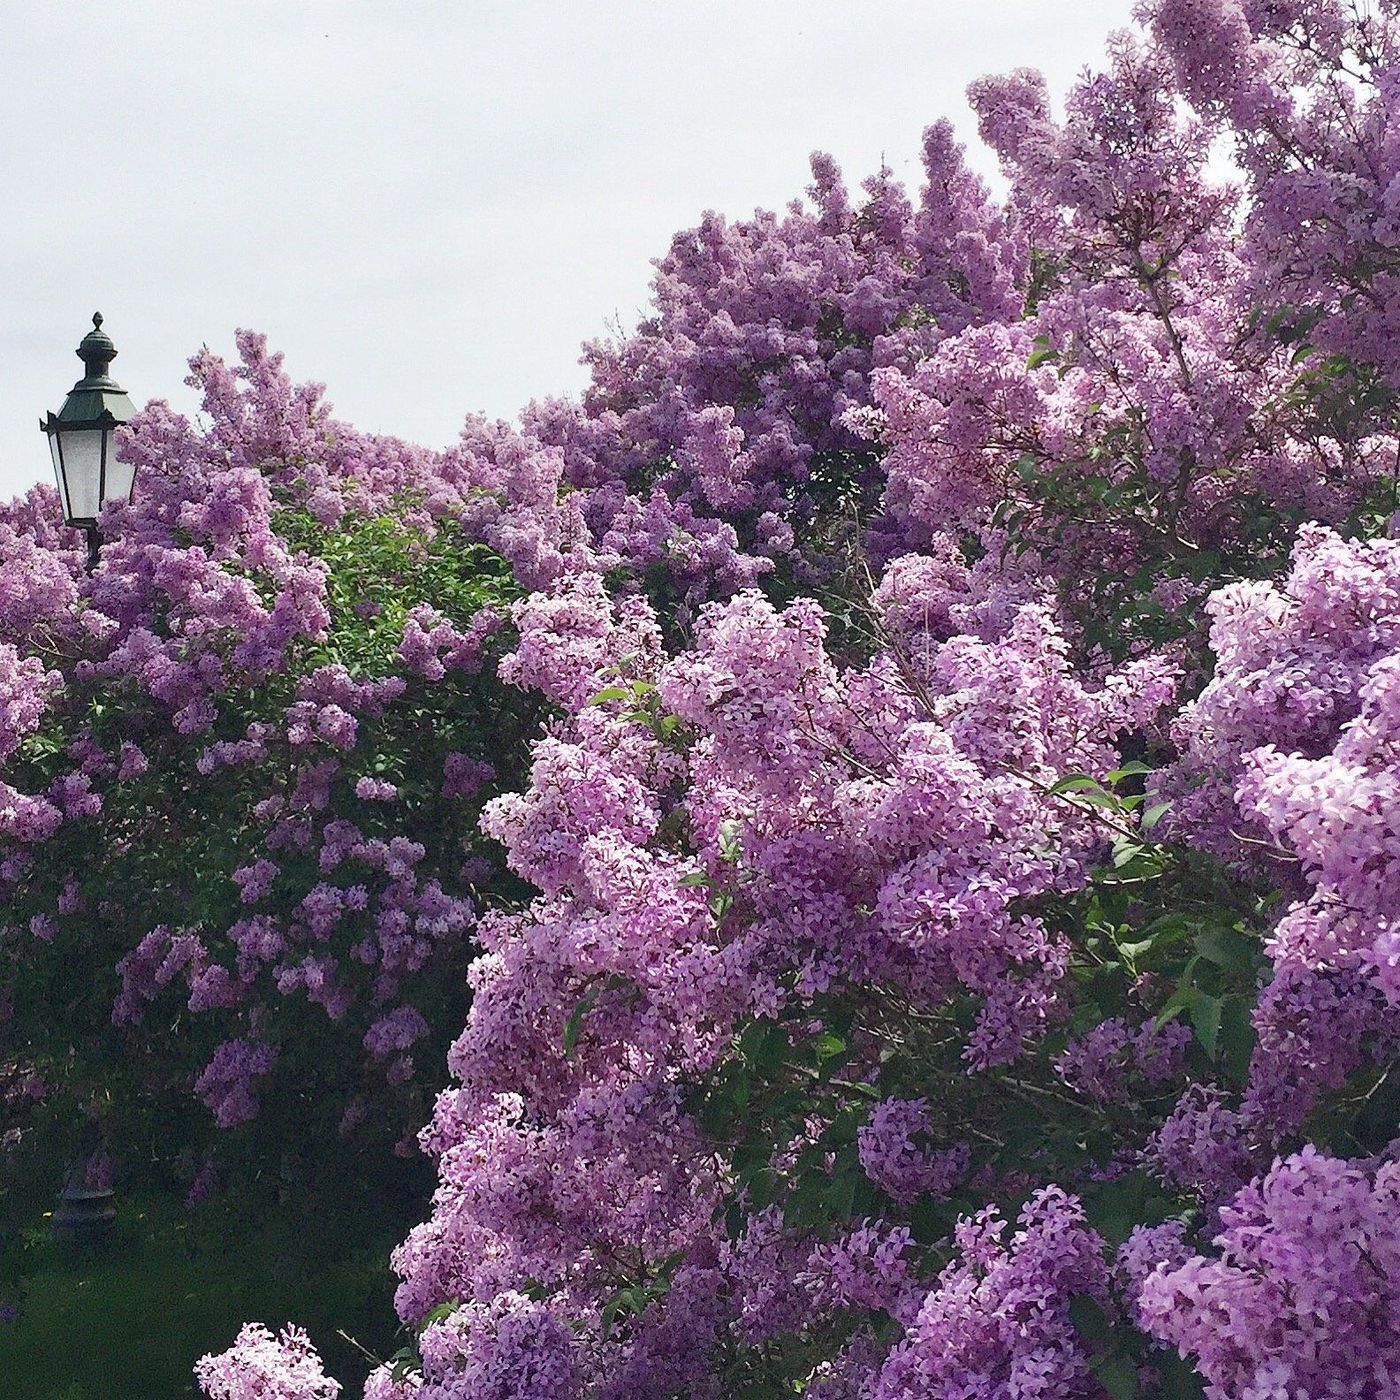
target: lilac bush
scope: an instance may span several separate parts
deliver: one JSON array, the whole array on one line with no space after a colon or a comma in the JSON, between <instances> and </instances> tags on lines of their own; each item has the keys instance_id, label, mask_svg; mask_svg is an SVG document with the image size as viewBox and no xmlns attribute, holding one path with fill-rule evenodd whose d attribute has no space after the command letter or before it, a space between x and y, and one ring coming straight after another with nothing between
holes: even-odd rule
<instances>
[{"instance_id":1,"label":"lilac bush","mask_svg":"<svg viewBox=\"0 0 1400 1400\"><path fill-rule=\"evenodd\" d=\"M942 340L970 326L1018 316L1027 246L967 165L946 121L929 127L923 141L924 188L917 207L886 169L867 180L854 202L829 156L813 156L810 204L732 224L715 212L677 237L656 270L653 315L631 335L586 347L592 382L578 404L553 400L531 405L523 419L526 431L564 451L566 477L595 536L602 565L650 586L682 622L702 600L760 582L820 587L861 516L879 509L883 475L879 451L851 421L871 407L873 370L910 368Z\"/></svg>"},{"instance_id":2,"label":"lilac bush","mask_svg":"<svg viewBox=\"0 0 1400 1400\"><path fill-rule=\"evenodd\" d=\"M513 597L554 577L585 540L567 504L556 505L559 456L487 425L471 424L460 447L438 454L359 434L332 418L314 386L294 387L259 337L242 336L237 370L205 354L192 365L209 422L199 429L155 403L141 413L120 449L140 465L142 488L132 506L113 508L100 568L86 577L78 553L39 524L57 507L46 489L11 507L6 529L23 542L5 564L0 813L0 951L14 1012L0 1023L0 1044L44 1077L48 1105L68 1101L127 1135L127 1156L149 1154L145 1106L179 1114L178 1097L193 1093L221 1129L248 1122L268 1107L329 1130L399 1142L424 1119L422 1067L436 1068L464 1005L460 971L483 891L500 873L475 832L475 814L492 783L512 777L509 733L527 733L538 709L493 680ZM191 1144L209 1135L186 1113L179 1135ZM129 1105L120 1115L101 1108L113 1093ZM81 962L93 975L75 986L68 969ZM11 1104L20 1120L34 1116L27 1097Z\"/></svg>"},{"instance_id":3,"label":"lilac bush","mask_svg":"<svg viewBox=\"0 0 1400 1400\"><path fill-rule=\"evenodd\" d=\"M699 608L652 587L664 643L624 578L531 600L508 676L540 687L573 715L536 744L530 788L489 805L483 822L540 897L491 923L449 1090L422 1142L440 1161L433 1215L398 1252L400 1314L410 1322L529 1290L575 1320L572 1360L584 1395L1046 1396L1388 1394L1386 1266L1396 1233L1367 1192L1383 1193L1395 1136L1393 974L1396 747L1390 734L1398 606L1385 527L1397 453L1384 405L1356 342L1319 372L1322 336L1303 342L1253 239L1262 183L1216 184L1205 169L1220 115L1185 81L1160 11L1153 39L1120 37L1056 122L1034 74L977 84L973 102L1013 181L997 230L1019 307L959 316L931 305L910 355L874 364L838 421L878 456L877 503L854 528L876 575L867 597L838 575L842 613L788 597L778 568L756 576L770 588ZM1388 57L1389 9L1361 36L1374 66ZM832 574L792 565L794 577L832 599ZM728 461L751 439L724 417ZM1338 308L1314 299L1309 335ZM1310 1218L1334 1234L1312 1254Z\"/></svg>"},{"instance_id":4,"label":"lilac bush","mask_svg":"<svg viewBox=\"0 0 1400 1400\"><path fill-rule=\"evenodd\" d=\"M1153 0L1054 112L1043 79L1026 70L974 83L969 100L1008 181L1000 199L971 174L945 123L929 128L917 198L880 171L853 194L819 155L808 202L736 223L709 213L658 262L653 312L635 331L589 347L583 396L529 405L518 428L474 419L443 454L354 433L248 336L238 371L201 356L208 429L151 406L125 442L141 484L90 580L36 491L0 521L0 870L5 896L0 1101L22 1126L33 1105L93 1083L80 1024L99 1010L141 1081L194 1093L225 1128L319 1115L320 1135L375 1131L409 1151L408 1125L437 1173L432 1205L393 1256L406 1346L369 1378L370 1400L821 1396L823 1400L1384 1396L1395 1393L1396 1142L1400 1142L1400 584L1393 182L1400 6ZM256 1373L308 1400L326 1386L300 1335L252 1331L200 1376L215 1397ZM35 1030L76 945L98 928L106 941L66 1020Z\"/></svg>"}]
</instances>

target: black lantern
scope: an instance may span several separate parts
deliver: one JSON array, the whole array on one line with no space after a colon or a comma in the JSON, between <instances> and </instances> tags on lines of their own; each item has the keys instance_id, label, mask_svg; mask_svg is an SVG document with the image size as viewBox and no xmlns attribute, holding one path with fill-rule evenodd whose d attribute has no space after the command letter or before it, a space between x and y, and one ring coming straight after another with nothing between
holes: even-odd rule
<instances>
[{"instance_id":1,"label":"black lantern","mask_svg":"<svg viewBox=\"0 0 1400 1400\"><path fill-rule=\"evenodd\" d=\"M131 420L135 411L131 400L107 372L117 352L112 340L101 330L103 317L97 312L93 317L93 330L84 337L76 352L85 365L86 374L73 386L57 416L50 412L40 425L48 436L66 525L86 531L89 569L95 567L100 541L98 521L103 507L108 501L129 499L134 481L134 466L116 460L115 429Z\"/></svg>"}]
</instances>

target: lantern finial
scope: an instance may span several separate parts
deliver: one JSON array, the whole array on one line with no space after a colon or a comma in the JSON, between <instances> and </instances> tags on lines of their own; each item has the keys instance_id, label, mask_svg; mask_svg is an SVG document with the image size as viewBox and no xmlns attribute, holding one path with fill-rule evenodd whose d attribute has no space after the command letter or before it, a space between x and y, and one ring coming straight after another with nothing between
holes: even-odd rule
<instances>
[{"instance_id":1,"label":"lantern finial","mask_svg":"<svg viewBox=\"0 0 1400 1400\"><path fill-rule=\"evenodd\" d=\"M76 352L86 367L88 384L84 387L96 387L96 381L106 381L108 368L118 352L110 337L101 329L103 318L100 312L95 312L92 317L93 329L84 336ZM107 387L105 383L100 387Z\"/></svg>"}]
</instances>

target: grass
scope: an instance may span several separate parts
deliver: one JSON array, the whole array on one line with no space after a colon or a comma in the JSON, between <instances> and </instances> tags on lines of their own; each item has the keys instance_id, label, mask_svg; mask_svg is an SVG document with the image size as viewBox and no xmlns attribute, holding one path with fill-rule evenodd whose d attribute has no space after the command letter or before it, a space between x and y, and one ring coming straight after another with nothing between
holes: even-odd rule
<instances>
[{"instance_id":1,"label":"grass","mask_svg":"<svg viewBox=\"0 0 1400 1400\"><path fill-rule=\"evenodd\" d=\"M228 1207L187 1211L180 1203L155 1199L122 1203L116 1238L107 1249L85 1258L55 1247L44 1229L31 1230L26 1244L0 1253L0 1302L11 1300L18 1286L20 1317L0 1324L0 1396L5 1400L184 1400L197 1395L190 1368L201 1353L225 1350L244 1321L262 1321L275 1329L290 1320L305 1326L333 1373L352 1395L369 1366L362 1352L338 1334L340 1328L377 1355L387 1356L396 1346L387 1255L403 1231L395 1224L359 1217L352 1231L344 1210L283 1207L275 1217L252 1222Z\"/></svg>"}]
</instances>

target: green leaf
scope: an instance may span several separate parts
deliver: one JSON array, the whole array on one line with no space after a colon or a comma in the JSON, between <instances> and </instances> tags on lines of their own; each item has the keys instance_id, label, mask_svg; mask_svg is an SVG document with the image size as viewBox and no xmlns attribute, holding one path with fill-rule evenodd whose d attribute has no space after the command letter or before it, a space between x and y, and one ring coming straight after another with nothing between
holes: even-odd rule
<instances>
[{"instance_id":1,"label":"green leaf","mask_svg":"<svg viewBox=\"0 0 1400 1400\"><path fill-rule=\"evenodd\" d=\"M741 852L740 843L740 823L732 818L726 818L721 822L718 833L718 844L720 857L728 863L735 863L739 860Z\"/></svg>"},{"instance_id":2,"label":"green leaf","mask_svg":"<svg viewBox=\"0 0 1400 1400\"><path fill-rule=\"evenodd\" d=\"M436 1323L444 1321L451 1317L461 1306L459 1300L451 1299L430 1309L416 1324L417 1330L420 1334L430 1326Z\"/></svg>"},{"instance_id":3,"label":"green leaf","mask_svg":"<svg viewBox=\"0 0 1400 1400\"><path fill-rule=\"evenodd\" d=\"M1134 1228L1145 1222L1151 1183L1145 1172L1134 1170L1109 1181L1085 1189L1083 1196L1086 1218L1112 1246L1121 1245L1128 1237Z\"/></svg>"},{"instance_id":4,"label":"green leaf","mask_svg":"<svg viewBox=\"0 0 1400 1400\"><path fill-rule=\"evenodd\" d=\"M853 1210L856 1187L860 1179L859 1171L846 1170L835 1177L828 1195L829 1208L832 1217L841 1221L849 1220Z\"/></svg>"},{"instance_id":5,"label":"green leaf","mask_svg":"<svg viewBox=\"0 0 1400 1400\"><path fill-rule=\"evenodd\" d=\"M775 1070L786 1062L791 1046L787 1031L773 1019L763 1018L751 1022L740 1035L738 1045L740 1055L756 1068L766 1072Z\"/></svg>"},{"instance_id":6,"label":"green leaf","mask_svg":"<svg viewBox=\"0 0 1400 1400\"><path fill-rule=\"evenodd\" d=\"M1114 785L1129 777L1146 775L1154 771L1149 765L1135 760L1105 774L1104 781L1110 785Z\"/></svg>"},{"instance_id":7,"label":"green leaf","mask_svg":"<svg viewBox=\"0 0 1400 1400\"><path fill-rule=\"evenodd\" d=\"M1189 1007L1189 1013L1197 1038L1208 1057L1213 1063L1216 1059L1222 1014L1222 999L1197 990L1197 994Z\"/></svg>"},{"instance_id":8,"label":"green leaf","mask_svg":"<svg viewBox=\"0 0 1400 1400\"><path fill-rule=\"evenodd\" d=\"M1253 998L1231 993L1222 999L1221 1020L1218 1037L1219 1065L1231 1081L1243 1085L1248 1078L1249 1066L1255 1045L1256 1033L1252 1022Z\"/></svg>"},{"instance_id":9,"label":"green leaf","mask_svg":"<svg viewBox=\"0 0 1400 1400\"><path fill-rule=\"evenodd\" d=\"M1194 986L1183 984L1173 994L1164 1005L1154 1021L1154 1029L1158 1029L1176 1017L1177 1013L1188 1007L1200 993Z\"/></svg>"},{"instance_id":10,"label":"green leaf","mask_svg":"<svg viewBox=\"0 0 1400 1400\"><path fill-rule=\"evenodd\" d=\"M1094 790L1081 791L1075 794L1078 800L1097 807L1113 810L1119 809L1121 805L1121 800L1111 793L1096 785Z\"/></svg>"},{"instance_id":11,"label":"green leaf","mask_svg":"<svg viewBox=\"0 0 1400 1400\"><path fill-rule=\"evenodd\" d=\"M879 1100L885 1097L875 1085L834 1078L830 1081L833 1086L867 1099Z\"/></svg>"},{"instance_id":12,"label":"green leaf","mask_svg":"<svg viewBox=\"0 0 1400 1400\"><path fill-rule=\"evenodd\" d=\"M1188 1360L1175 1351L1165 1350L1151 1353L1148 1359L1161 1378L1159 1386L1152 1392L1154 1400L1204 1400L1204 1383Z\"/></svg>"},{"instance_id":13,"label":"green leaf","mask_svg":"<svg viewBox=\"0 0 1400 1400\"><path fill-rule=\"evenodd\" d=\"M566 1022L563 1034L563 1049L566 1055L571 1055L575 1047L585 1017L595 1004L602 989L601 984L596 982L588 988L575 1005Z\"/></svg>"},{"instance_id":14,"label":"green leaf","mask_svg":"<svg viewBox=\"0 0 1400 1400\"><path fill-rule=\"evenodd\" d=\"M389 1359L391 1380L402 1381L422 1371L421 1360L414 1349L407 1347L401 1347Z\"/></svg>"},{"instance_id":15,"label":"green leaf","mask_svg":"<svg viewBox=\"0 0 1400 1400\"><path fill-rule=\"evenodd\" d=\"M1167 863L1164 854L1158 847L1146 847L1122 837L1114 841L1112 866L1095 872L1095 884L1108 885L1138 883L1160 877Z\"/></svg>"},{"instance_id":16,"label":"green leaf","mask_svg":"<svg viewBox=\"0 0 1400 1400\"><path fill-rule=\"evenodd\" d=\"M1088 1294L1078 1294L1071 1298L1068 1309L1071 1320L1080 1336L1089 1342L1101 1346L1107 1344L1114 1332L1110 1319L1098 1301Z\"/></svg>"},{"instance_id":17,"label":"green leaf","mask_svg":"<svg viewBox=\"0 0 1400 1400\"><path fill-rule=\"evenodd\" d=\"M1191 926L1185 916L1178 912L1159 917L1138 931L1138 939L1119 941L1118 946L1124 957L1135 963L1151 955L1163 953L1180 941L1190 932Z\"/></svg>"},{"instance_id":18,"label":"green leaf","mask_svg":"<svg viewBox=\"0 0 1400 1400\"><path fill-rule=\"evenodd\" d=\"M1196 950L1202 957L1227 971L1244 973L1252 970L1258 954L1257 945L1237 929L1218 924L1212 924L1203 929L1196 939Z\"/></svg>"},{"instance_id":19,"label":"green leaf","mask_svg":"<svg viewBox=\"0 0 1400 1400\"><path fill-rule=\"evenodd\" d=\"M625 687L614 685L600 690L587 701L587 705L598 705L611 701L627 699L631 697L631 692Z\"/></svg>"},{"instance_id":20,"label":"green leaf","mask_svg":"<svg viewBox=\"0 0 1400 1400\"><path fill-rule=\"evenodd\" d=\"M1058 780L1049 790L1051 795L1061 795L1066 793L1090 790L1101 791L1102 786L1098 780L1087 774L1078 773L1067 775Z\"/></svg>"},{"instance_id":21,"label":"green leaf","mask_svg":"<svg viewBox=\"0 0 1400 1400\"><path fill-rule=\"evenodd\" d=\"M1136 1364L1130 1356L1119 1354L1113 1356L1097 1358L1090 1365L1100 1383L1114 1400L1137 1400L1139 1389Z\"/></svg>"}]
</instances>

